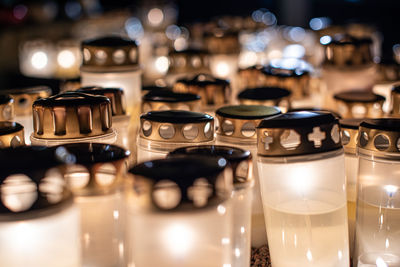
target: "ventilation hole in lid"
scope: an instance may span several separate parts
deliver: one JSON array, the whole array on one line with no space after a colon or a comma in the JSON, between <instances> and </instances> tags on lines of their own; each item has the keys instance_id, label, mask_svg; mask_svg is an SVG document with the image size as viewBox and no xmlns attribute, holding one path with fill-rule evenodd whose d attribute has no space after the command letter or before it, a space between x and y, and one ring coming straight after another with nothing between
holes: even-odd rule
<instances>
[{"instance_id":1,"label":"ventilation hole in lid","mask_svg":"<svg viewBox=\"0 0 400 267\"><path fill-rule=\"evenodd\" d=\"M365 132L361 132L361 134L359 138L359 140L360 146L364 147L368 144L368 140L369 138L367 133Z\"/></svg>"},{"instance_id":2,"label":"ventilation hole in lid","mask_svg":"<svg viewBox=\"0 0 400 267\"><path fill-rule=\"evenodd\" d=\"M186 139L192 140L196 138L198 136L199 130L197 126L197 125L192 124L188 124L183 127L183 134Z\"/></svg>"},{"instance_id":3,"label":"ventilation hole in lid","mask_svg":"<svg viewBox=\"0 0 400 267\"><path fill-rule=\"evenodd\" d=\"M377 134L379 135L375 136L374 143L375 148L381 151L388 149L390 144L389 139L386 135L382 134Z\"/></svg>"},{"instance_id":4,"label":"ventilation hole in lid","mask_svg":"<svg viewBox=\"0 0 400 267\"><path fill-rule=\"evenodd\" d=\"M224 120L221 126L221 128L224 133L224 134L229 136L233 134L234 132L234 127L233 123L229 120Z\"/></svg>"},{"instance_id":5,"label":"ventilation hole in lid","mask_svg":"<svg viewBox=\"0 0 400 267\"><path fill-rule=\"evenodd\" d=\"M312 133L308 134L308 140L314 143L314 147L318 148L322 146L322 141L326 139L326 135L325 132L321 131L320 127L314 127Z\"/></svg>"},{"instance_id":6,"label":"ventilation hole in lid","mask_svg":"<svg viewBox=\"0 0 400 267\"><path fill-rule=\"evenodd\" d=\"M63 197L63 193L65 189L66 184L64 179L62 175L58 169L54 168L46 172L45 177L41 182L39 185L39 190L42 194L46 196L47 200L51 203L55 204L61 201Z\"/></svg>"},{"instance_id":7,"label":"ventilation hole in lid","mask_svg":"<svg viewBox=\"0 0 400 267\"><path fill-rule=\"evenodd\" d=\"M235 172L235 178L239 181L243 182L247 181L247 180L249 173L249 162L246 160L242 160L238 165Z\"/></svg>"},{"instance_id":8,"label":"ventilation hole in lid","mask_svg":"<svg viewBox=\"0 0 400 267\"><path fill-rule=\"evenodd\" d=\"M355 118L363 118L365 117L367 112L367 108L365 106L361 105L355 105L354 107L353 105L351 112L352 112L352 116Z\"/></svg>"},{"instance_id":9,"label":"ventilation hole in lid","mask_svg":"<svg viewBox=\"0 0 400 267\"><path fill-rule=\"evenodd\" d=\"M87 168L82 165L73 165L69 167L68 168L66 172L65 177L65 178L69 186L72 190L77 189L81 189L85 187L89 182L90 178L90 175Z\"/></svg>"},{"instance_id":10,"label":"ventilation hole in lid","mask_svg":"<svg viewBox=\"0 0 400 267\"><path fill-rule=\"evenodd\" d=\"M342 140L342 145L347 145L350 141L351 136L350 135L349 131L345 130L342 130L341 134Z\"/></svg>"},{"instance_id":11,"label":"ventilation hole in lid","mask_svg":"<svg viewBox=\"0 0 400 267\"><path fill-rule=\"evenodd\" d=\"M165 139L171 139L175 134L175 129L172 124L164 124L160 126L159 131L160 136Z\"/></svg>"},{"instance_id":12,"label":"ventilation hole in lid","mask_svg":"<svg viewBox=\"0 0 400 267\"><path fill-rule=\"evenodd\" d=\"M207 122L204 128L204 134L206 138L211 138L213 133L212 125L209 121L208 124Z\"/></svg>"},{"instance_id":13,"label":"ventilation hole in lid","mask_svg":"<svg viewBox=\"0 0 400 267\"><path fill-rule=\"evenodd\" d=\"M1 186L1 200L6 207L10 210L14 212L20 212L28 210L34 203L37 199L38 196L36 184L25 174L13 174L6 178Z\"/></svg>"},{"instance_id":14,"label":"ventilation hole in lid","mask_svg":"<svg viewBox=\"0 0 400 267\"><path fill-rule=\"evenodd\" d=\"M338 142L339 144L340 138L339 126L336 124L332 127L331 132L331 136L332 140L337 144Z\"/></svg>"},{"instance_id":15,"label":"ventilation hole in lid","mask_svg":"<svg viewBox=\"0 0 400 267\"><path fill-rule=\"evenodd\" d=\"M256 131L256 127L254 123L252 122L245 122L247 123L243 124L241 131L242 135L246 137L251 137L255 135Z\"/></svg>"},{"instance_id":16,"label":"ventilation hole in lid","mask_svg":"<svg viewBox=\"0 0 400 267\"><path fill-rule=\"evenodd\" d=\"M179 204L181 200L181 191L177 184L175 182L168 180L161 180L154 185L154 187L152 195L154 203L160 208L162 209L166 209L167 210L172 209L179 205Z\"/></svg>"},{"instance_id":17,"label":"ventilation hole in lid","mask_svg":"<svg viewBox=\"0 0 400 267\"><path fill-rule=\"evenodd\" d=\"M116 178L116 172L117 172L116 168L113 164L109 163L105 163L107 164L103 164L97 169L96 176L96 183L102 186L108 186L114 183L114 182Z\"/></svg>"},{"instance_id":18,"label":"ventilation hole in lid","mask_svg":"<svg viewBox=\"0 0 400 267\"><path fill-rule=\"evenodd\" d=\"M285 130L282 134L280 138L280 142L283 147L288 150L293 150L297 148L300 144L301 143L300 138L300 136L296 131L292 130Z\"/></svg>"},{"instance_id":19,"label":"ventilation hole in lid","mask_svg":"<svg viewBox=\"0 0 400 267\"><path fill-rule=\"evenodd\" d=\"M121 64L125 61L126 55L124 51L120 49L116 50L113 54L113 61L117 64Z\"/></svg>"},{"instance_id":20,"label":"ventilation hole in lid","mask_svg":"<svg viewBox=\"0 0 400 267\"><path fill-rule=\"evenodd\" d=\"M194 182L192 186L188 188L187 193L188 197L192 200L195 207L203 207L207 205L208 199L212 194L212 190L211 186L205 178L199 178L194 181Z\"/></svg>"},{"instance_id":21,"label":"ventilation hole in lid","mask_svg":"<svg viewBox=\"0 0 400 267\"><path fill-rule=\"evenodd\" d=\"M144 135L145 136L147 137L151 135L152 131L152 125L149 121L145 120L147 121L144 121L142 127L142 131Z\"/></svg>"}]
</instances>

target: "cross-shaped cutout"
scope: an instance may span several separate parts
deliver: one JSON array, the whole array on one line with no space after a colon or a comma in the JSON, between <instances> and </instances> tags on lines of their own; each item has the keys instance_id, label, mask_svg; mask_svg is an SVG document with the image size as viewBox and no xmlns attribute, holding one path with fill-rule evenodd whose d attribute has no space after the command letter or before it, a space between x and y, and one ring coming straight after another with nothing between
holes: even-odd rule
<instances>
[{"instance_id":1,"label":"cross-shaped cutout","mask_svg":"<svg viewBox=\"0 0 400 267\"><path fill-rule=\"evenodd\" d=\"M265 137L261 139L261 142L265 144L264 145L265 150L269 150L270 144L273 143L273 138L270 136L268 136L268 132L266 132L264 133Z\"/></svg>"},{"instance_id":2,"label":"cross-shaped cutout","mask_svg":"<svg viewBox=\"0 0 400 267\"><path fill-rule=\"evenodd\" d=\"M212 194L212 190L207 180L203 178L199 178L194 182L193 186L190 186L187 190L187 194L189 199L192 200L195 207L202 207L206 205L208 201L208 199Z\"/></svg>"},{"instance_id":3,"label":"cross-shaped cutout","mask_svg":"<svg viewBox=\"0 0 400 267\"><path fill-rule=\"evenodd\" d=\"M313 130L313 132L308 135L308 140L314 142L314 146L316 147L320 147L322 144L322 139L323 141L326 137L326 136L325 132L321 132L320 128L318 127L314 127Z\"/></svg>"}]
</instances>

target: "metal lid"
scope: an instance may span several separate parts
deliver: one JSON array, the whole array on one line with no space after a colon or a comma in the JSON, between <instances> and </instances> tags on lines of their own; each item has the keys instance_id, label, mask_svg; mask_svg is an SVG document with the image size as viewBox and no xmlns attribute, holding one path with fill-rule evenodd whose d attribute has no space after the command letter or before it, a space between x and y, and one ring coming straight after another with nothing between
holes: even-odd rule
<instances>
[{"instance_id":1,"label":"metal lid","mask_svg":"<svg viewBox=\"0 0 400 267\"><path fill-rule=\"evenodd\" d=\"M400 153L400 119L391 119L386 118L382 119L371 119L365 120L360 124L358 140L357 147L360 148L375 152L379 152Z\"/></svg>"},{"instance_id":2,"label":"metal lid","mask_svg":"<svg viewBox=\"0 0 400 267\"><path fill-rule=\"evenodd\" d=\"M202 105L220 105L228 103L231 92L230 83L226 80L215 78L214 76L206 74L199 74L190 79L181 79L177 81L172 90L176 92L187 93L193 93L199 95L201 98Z\"/></svg>"},{"instance_id":3,"label":"metal lid","mask_svg":"<svg viewBox=\"0 0 400 267\"><path fill-rule=\"evenodd\" d=\"M334 98L338 106L337 109L343 118L367 118L365 117L374 118L378 118L382 116L383 112L382 106L385 100L385 97L375 94L371 92L363 91L346 91L334 95Z\"/></svg>"},{"instance_id":4,"label":"metal lid","mask_svg":"<svg viewBox=\"0 0 400 267\"><path fill-rule=\"evenodd\" d=\"M170 63L168 73L183 73L198 72L196 73L203 72L209 72L209 54L206 50L190 49L179 51L173 51L169 53L169 59Z\"/></svg>"},{"instance_id":5,"label":"metal lid","mask_svg":"<svg viewBox=\"0 0 400 267\"><path fill-rule=\"evenodd\" d=\"M324 112L311 112L304 111L300 112L290 112L262 120L257 129L257 137L258 155L263 156L290 156L312 154L326 152L338 149L342 147L340 138L338 120L335 116L330 113Z\"/></svg>"},{"instance_id":6,"label":"metal lid","mask_svg":"<svg viewBox=\"0 0 400 267\"><path fill-rule=\"evenodd\" d=\"M14 108L16 116L21 116L28 115L32 114L32 106L35 100L42 98L46 98L52 95L52 91L49 87L45 86L37 86L33 87L15 88L13 89L1 90L1 93L8 94L14 99Z\"/></svg>"},{"instance_id":7,"label":"metal lid","mask_svg":"<svg viewBox=\"0 0 400 267\"><path fill-rule=\"evenodd\" d=\"M76 91L79 92L95 95L102 95L108 98L111 102L112 115L114 116L125 115L126 113L126 106L124 92L122 88L105 88L94 86L92 87L82 87Z\"/></svg>"},{"instance_id":8,"label":"metal lid","mask_svg":"<svg viewBox=\"0 0 400 267\"><path fill-rule=\"evenodd\" d=\"M330 113L336 117L336 118L340 119L343 117L340 114L336 112L331 110L318 108L310 107L305 107L301 108L293 108L288 110L288 112L297 112L301 111L318 112L325 112Z\"/></svg>"},{"instance_id":9,"label":"metal lid","mask_svg":"<svg viewBox=\"0 0 400 267\"><path fill-rule=\"evenodd\" d=\"M338 34L333 36L332 41L325 45L325 56L324 65L331 65L343 67L350 66L358 66L373 63L372 42L371 38L357 38L347 34Z\"/></svg>"},{"instance_id":10,"label":"metal lid","mask_svg":"<svg viewBox=\"0 0 400 267\"><path fill-rule=\"evenodd\" d=\"M0 148L21 146L25 144L24 137L24 128L21 124L14 122L4 121L0 121Z\"/></svg>"},{"instance_id":11,"label":"metal lid","mask_svg":"<svg viewBox=\"0 0 400 267\"><path fill-rule=\"evenodd\" d=\"M245 89L238 94L238 97L240 104L249 105L259 105L280 106L287 108L285 110L290 109L290 100L291 92L287 89L275 87L259 87L257 88Z\"/></svg>"},{"instance_id":12,"label":"metal lid","mask_svg":"<svg viewBox=\"0 0 400 267\"><path fill-rule=\"evenodd\" d=\"M13 120L14 116L15 116L14 111L14 102L13 97L12 99L10 95L2 95L0 91L0 121L4 121Z\"/></svg>"},{"instance_id":13,"label":"metal lid","mask_svg":"<svg viewBox=\"0 0 400 267\"><path fill-rule=\"evenodd\" d=\"M83 41L81 45L83 56L83 63L81 69L84 71L94 72L111 71L128 71L138 69L138 47L135 41L115 36L108 36L101 38Z\"/></svg>"},{"instance_id":14,"label":"metal lid","mask_svg":"<svg viewBox=\"0 0 400 267\"><path fill-rule=\"evenodd\" d=\"M166 212L185 211L194 211L217 206L229 199L232 189L232 175L227 173L227 162L224 158L218 157L187 156L183 157L173 157L164 159L145 162L135 166L129 172L134 175L134 182L130 191L133 203L140 208ZM225 208L221 206L221 214L225 213Z\"/></svg>"},{"instance_id":15,"label":"metal lid","mask_svg":"<svg viewBox=\"0 0 400 267\"><path fill-rule=\"evenodd\" d=\"M356 152L357 143L358 135L358 130L360 125L363 120L364 119L340 119L339 122L341 130L341 136L342 144L346 153L355 154Z\"/></svg>"},{"instance_id":16,"label":"metal lid","mask_svg":"<svg viewBox=\"0 0 400 267\"><path fill-rule=\"evenodd\" d=\"M75 165L66 172L65 177L74 195L85 196L105 195L114 193L121 188L126 169L127 160L131 152L117 146L107 144L91 143L76 143L74 144L68 144L63 146L68 153L74 156L75 160Z\"/></svg>"},{"instance_id":17,"label":"metal lid","mask_svg":"<svg viewBox=\"0 0 400 267\"><path fill-rule=\"evenodd\" d=\"M233 179L235 186L239 185L251 184L253 180L252 169L252 157L250 151L241 149L236 147L223 146L207 145L203 145L199 146L191 146L179 148L169 153L167 157L178 156L188 156L192 155L213 156L222 157L226 159L229 163L232 169L233 173Z\"/></svg>"},{"instance_id":18,"label":"metal lid","mask_svg":"<svg viewBox=\"0 0 400 267\"><path fill-rule=\"evenodd\" d=\"M141 115L140 137L146 139L157 141L177 143L177 142L188 143L207 142L213 140L214 134L214 118L211 116L206 114L188 111L179 110L172 110L168 111L152 111L145 114Z\"/></svg>"},{"instance_id":19,"label":"metal lid","mask_svg":"<svg viewBox=\"0 0 400 267\"><path fill-rule=\"evenodd\" d=\"M392 105L391 110L391 115L396 117L400 117L400 85L397 85L393 87L391 93L391 101Z\"/></svg>"},{"instance_id":20,"label":"metal lid","mask_svg":"<svg viewBox=\"0 0 400 267\"><path fill-rule=\"evenodd\" d=\"M60 211L67 205L72 204L72 197L63 178L63 168L64 164L73 163L73 158L59 149L30 146L24 146L15 148L0 149L0 161L3 165L0 169L0 221L7 221L24 220L48 215Z\"/></svg>"},{"instance_id":21,"label":"metal lid","mask_svg":"<svg viewBox=\"0 0 400 267\"><path fill-rule=\"evenodd\" d=\"M265 86L270 87L275 87L284 88L291 91L293 99L298 99L303 98L309 94L309 86L310 74L308 70L301 68L295 68L291 69L276 67L269 65L261 69L264 76L264 82Z\"/></svg>"},{"instance_id":22,"label":"metal lid","mask_svg":"<svg viewBox=\"0 0 400 267\"><path fill-rule=\"evenodd\" d=\"M75 92L67 92L47 98L35 101L33 105L33 114L34 130L33 135L35 138L52 139L66 139L99 136L105 134L111 133L112 116L110 100L104 96L98 96Z\"/></svg>"},{"instance_id":23,"label":"metal lid","mask_svg":"<svg viewBox=\"0 0 400 267\"><path fill-rule=\"evenodd\" d=\"M145 112L161 110L183 110L198 111L200 108L200 101L201 97L195 94L189 93L178 93L166 90L157 90L147 93L142 99L142 112Z\"/></svg>"},{"instance_id":24,"label":"metal lid","mask_svg":"<svg viewBox=\"0 0 400 267\"><path fill-rule=\"evenodd\" d=\"M261 122L261 120L268 117L275 116L281 113L279 109L275 107L268 106L254 105L239 105L235 106L227 106L220 108L216 112L216 116L218 120L220 126L217 130L217 135L221 136L234 137L244 139L256 139L256 129L257 125Z\"/></svg>"},{"instance_id":25,"label":"metal lid","mask_svg":"<svg viewBox=\"0 0 400 267\"><path fill-rule=\"evenodd\" d=\"M206 46L208 51L212 54L235 54L240 52L240 48L239 35L237 31L225 31L219 28L215 28L212 32L207 32L204 37Z\"/></svg>"}]
</instances>

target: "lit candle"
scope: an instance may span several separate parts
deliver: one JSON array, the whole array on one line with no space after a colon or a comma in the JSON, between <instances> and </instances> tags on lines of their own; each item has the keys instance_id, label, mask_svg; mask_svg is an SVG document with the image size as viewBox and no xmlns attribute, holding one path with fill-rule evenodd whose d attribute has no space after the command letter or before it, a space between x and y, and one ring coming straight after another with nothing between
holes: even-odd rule
<instances>
[{"instance_id":1,"label":"lit candle","mask_svg":"<svg viewBox=\"0 0 400 267\"><path fill-rule=\"evenodd\" d=\"M24 139L24 129L22 125L18 123L14 122L4 121L0 121L0 148L9 147L15 147L20 146L25 144Z\"/></svg>"},{"instance_id":2,"label":"lit candle","mask_svg":"<svg viewBox=\"0 0 400 267\"><path fill-rule=\"evenodd\" d=\"M284 88L272 87L258 87L256 88L246 89L240 92L237 97L241 105L258 105L273 106L277 106L284 113L288 111L291 106L291 102L290 97L292 92Z\"/></svg>"},{"instance_id":3,"label":"lit candle","mask_svg":"<svg viewBox=\"0 0 400 267\"><path fill-rule=\"evenodd\" d=\"M177 93L167 90L155 90L150 92L143 96L142 105L142 112L146 113L150 111L165 110L181 110L196 111L200 111L200 105L201 97L198 95L190 93Z\"/></svg>"},{"instance_id":4,"label":"lit candle","mask_svg":"<svg viewBox=\"0 0 400 267\"><path fill-rule=\"evenodd\" d=\"M21 45L19 53L19 67L22 74L29 77L41 77L50 78L54 75L56 67L55 61L55 50L53 45L50 41L42 40L32 40L26 42Z\"/></svg>"},{"instance_id":5,"label":"lit candle","mask_svg":"<svg viewBox=\"0 0 400 267\"><path fill-rule=\"evenodd\" d=\"M127 224L129 243L128 264L136 267L159 266L169 267L184 266L202 267L207 266L214 267L231 266L231 203L230 198L232 191L232 174L228 175L227 163L225 159L213 157L202 157L186 156L145 162L136 166L129 171L134 177L126 202L127 208Z\"/></svg>"},{"instance_id":6,"label":"lit candle","mask_svg":"<svg viewBox=\"0 0 400 267\"><path fill-rule=\"evenodd\" d=\"M281 111L275 107L249 105L249 106L240 105L238 106L226 106L221 108L216 111L216 117L218 120L219 125L216 137L216 143L219 145L232 146L251 151L253 160L253 164L255 167L257 163L256 130L257 126L263 118L278 115ZM251 231L251 246L257 248L267 243L267 241L260 188L258 172L256 167L253 168L254 173L253 173L255 181L253 203L252 202Z\"/></svg>"},{"instance_id":7,"label":"lit candle","mask_svg":"<svg viewBox=\"0 0 400 267\"><path fill-rule=\"evenodd\" d=\"M75 157L75 165L66 172L65 177L74 195L74 202L79 209L81 214L81 232L82 262L84 267L98 266L96 267L125 266L125 251L126 247L124 235L125 217L123 206L122 192L123 179L126 169L126 161L129 155L129 152L119 147L107 144L89 143L81 143L77 144L68 144L62 147Z\"/></svg>"},{"instance_id":8,"label":"lit candle","mask_svg":"<svg viewBox=\"0 0 400 267\"><path fill-rule=\"evenodd\" d=\"M258 158L258 163L261 191L267 230L268 243L273 266L349 266L349 254L348 231L346 201L346 186L344 164L344 155L340 139L338 120L332 114L320 112L293 112L265 119L260 123L257 130Z\"/></svg>"},{"instance_id":9,"label":"lit candle","mask_svg":"<svg viewBox=\"0 0 400 267\"><path fill-rule=\"evenodd\" d=\"M2 92L10 95L14 100L14 106L15 116L14 120L19 123L24 127L24 138L27 145L31 144L30 136L33 131L32 108L33 103L38 99L48 97L52 94L52 90L46 86L37 86L33 87L18 88L5 90L2 91Z\"/></svg>"},{"instance_id":10,"label":"lit candle","mask_svg":"<svg viewBox=\"0 0 400 267\"><path fill-rule=\"evenodd\" d=\"M214 141L214 118L211 116L206 114L181 110L172 110L168 111L152 111L142 115L140 118L141 123L137 145L137 162L141 162L156 159L164 158L168 153L177 148L189 145L198 144L212 144Z\"/></svg>"},{"instance_id":11,"label":"lit candle","mask_svg":"<svg viewBox=\"0 0 400 267\"><path fill-rule=\"evenodd\" d=\"M2 165L0 172L0 239L2 244L0 253L1 265L9 267L31 266L38 267L81 267L81 261L79 235L79 212L73 204L71 192L69 191L63 178L61 165L68 162L68 157L63 159L57 156L59 150L52 150L41 147L28 147L4 149L0 150L0 161Z\"/></svg>"},{"instance_id":12,"label":"lit candle","mask_svg":"<svg viewBox=\"0 0 400 267\"><path fill-rule=\"evenodd\" d=\"M55 76L61 78L71 78L78 77L80 73L79 72L79 68L82 61L81 58L80 48L79 44L74 41L62 41L57 44L57 54L56 58L57 66Z\"/></svg>"},{"instance_id":13,"label":"lit candle","mask_svg":"<svg viewBox=\"0 0 400 267\"><path fill-rule=\"evenodd\" d=\"M115 37L106 37L82 42L83 63L81 69L81 80L82 86L118 87L123 89L126 97L127 107L127 112L131 117L134 123L137 127L140 112L141 88L141 71L138 62L138 47L134 41L113 36Z\"/></svg>"},{"instance_id":14,"label":"lit candle","mask_svg":"<svg viewBox=\"0 0 400 267\"><path fill-rule=\"evenodd\" d=\"M233 172L233 179L234 183L232 197L231 195L232 207L232 267L250 267L251 242L251 238L250 234L251 230L251 213L253 186L254 185L253 178L252 161L250 151L232 147L224 146L206 146L194 146L179 148L168 154L168 157L179 156L199 155L208 156L216 156L225 158L229 163Z\"/></svg>"},{"instance_id":15,"label":"lit candle","mask_svg":"<svg viewBox=\"0 0 400 267\"><path fill-rule=\"evenodd\" d=\"M357 206L355 250L353 260L354 266L362 266L363 261L384 262L380 266L398 266L400 262L400 240L399 236L400 230L400 188L399 157L400 119L371 119L362 121L359 128L357 147L357 153L359 157L359 167L357 185Z\"/></svg>"},{"instance_id":16,"label":"lit candle","mask_svg":"<svg viewBox=\"0 0 400 267\"><path fill-rule=\"evenodd\" d=\"M335 94L334 97L336 104L336 109L343 118L377 118L381 117L384 113L382 108L385 100L385 97L375 94L371 92L355 91L343 91L343 92Z\"/></svg>"},{"instance_id":17,"label":"lit candle","mask_svg":"<svg viewBox=\"0 0 400 267\"><path fill-rule=\"evenodd\" d=\"M31 136L32 144L37 145L52 146L71 143L82 142L114 143L116 139L116 133L112 127L112 117L111 102L107 97L98 95L91 95L78 92L67 92L46 98L36 100L33 105L33 120L34 130Z\"/></svg>"},{"instance_id":18,"label":"lit candle","mask_svg":"<svg viewBox=\"0 0 400 267\"><path fill-rule=\"evenodd\" d=\"M356 210L357 189L356 191L358 164L358 158L356 154L356 147L358 135L358 131L359 125L362 121L362 119L342 119L339 121L341 130L341 138L345 153L345 167L346 179L347 201L348 220L349 232L350 256L353 256L355 228Z\"/></svg>"}]
</instances>

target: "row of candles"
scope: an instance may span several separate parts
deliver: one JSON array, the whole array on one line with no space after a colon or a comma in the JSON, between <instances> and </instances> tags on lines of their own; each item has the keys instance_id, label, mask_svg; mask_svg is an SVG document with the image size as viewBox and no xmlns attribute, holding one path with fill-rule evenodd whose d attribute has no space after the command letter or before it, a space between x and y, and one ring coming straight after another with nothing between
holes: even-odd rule
<instances>
[{"instance_id":1,"label":"row of candles","mask_svg":"<svg viewBox=\"0 0 400 267\"><path fill-rule=\"evenodd\" d=\"M161 266L249 266L250 246L258 247L268 242L273 266L349 266L353 224L356 224L354 264L361 266L397 266L399 247L395 223L398 206L398 186L396 170L398 155L398 119L384 119L357 121L339 120L336 116L324 111L291 111L292 107L301 108L313 104L309 72L299 68L289 69L272 65L262 68L249 68L238 73L247 89L239 93L237 100L228 82L204 73L188 78L176 75L173 90L154 88L142 98L138 60L138 48L134 42L116 37L107 37L82 43L83 64L81 68L82 86L77 91L51 96L48 88L43 87L5 91L13 97L4 96L1 105L3 117L2 145L15 147L24 143L53 147L48 149L33 147L8 149L1 151L6 168L1 173L2 225L16 229L2 231L15 246L3 251L7 266L20 266L28 262L33 266ZM363 90L347 92L338 86L330 90L337 80L327 80L328 91L318 99L324 99L327 108L334 109L345 118L383 117L383 97ZM331 53L343 54L343 46L356 47L361 59L356 64L369 63L367 50L357 47L371 43L353 39L333 42ZM42 254L26 244L38 235L44 235ZM393 88L392 115L398 115L399 89ZM21 107L31 122L25 123L16 116L18 123L10 121ZM17 252L29 253L30 257L14 257ZM331 99L344 107L336 109ZM139 163L126 172L126 166L132 166L135 161ZM238 100L242 105L226 106ZM335 75L341 75L339 68L334 70ZM354 212L357 198L357 220Z\"/></svg>"}]
</instances>

